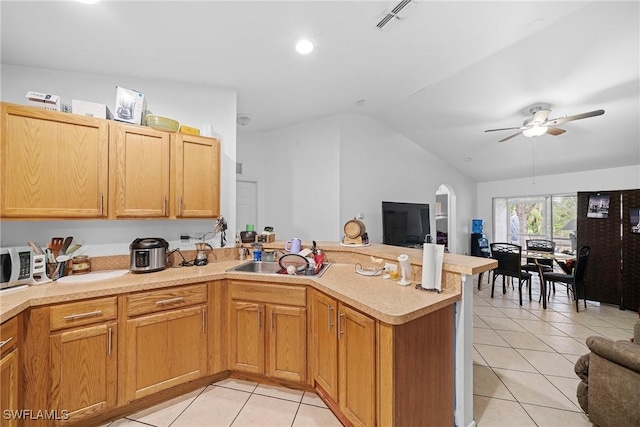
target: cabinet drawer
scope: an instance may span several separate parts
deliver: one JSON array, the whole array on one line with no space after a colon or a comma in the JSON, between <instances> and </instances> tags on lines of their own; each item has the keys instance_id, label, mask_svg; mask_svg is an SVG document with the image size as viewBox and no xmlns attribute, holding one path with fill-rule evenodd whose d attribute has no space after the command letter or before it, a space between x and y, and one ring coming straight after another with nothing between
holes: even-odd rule
<instances>
[{"instance_id":1,"label":"cabinet drawer","mask_svg":"<svg viewBox=\"0 0 640 427\"><path fill-rule=\"evenodd\" d=\"M230 281L230 295L232 299L254 301L268 303L282 304L298 306L306 306L306 287L302 286L279 285L275 284L248 282Z\"/></svg>"},{"instance_id":2,"label":"cabinet drawer","mask_svg":"<svg viewBox=\"0 0 640 427\"><path fill-rule=\"evenodd\" d=\"M0 354L3 354L7 352L16 348L18 340L18 316L14 316L14 317L10 319L3 323L0 327Z\"/></svg>"},{"instance_id":3,"label":"cabinet drawer","mask_svg":"<svg viewBox=\"0 0 640 427\"><path fill-rule=\"evenodd\" d=\"M117 318L117 297L109 297L105 298L95 299L57 305L50 308L50 328L52 331L64 328L112 320Z\"/></svg>"},{"instance_id":4,"label":"cabinet drawer","mask_svg":"<svg viewBox=\"0 0 640 427\"><path fill-rule=\"evenodd\" d=\"M203 303L207 302L207 286L205 282L201 284L192 285L139 293L128 296L128 316L133 317L139 315Z\"/></svg>"}]
</instances>

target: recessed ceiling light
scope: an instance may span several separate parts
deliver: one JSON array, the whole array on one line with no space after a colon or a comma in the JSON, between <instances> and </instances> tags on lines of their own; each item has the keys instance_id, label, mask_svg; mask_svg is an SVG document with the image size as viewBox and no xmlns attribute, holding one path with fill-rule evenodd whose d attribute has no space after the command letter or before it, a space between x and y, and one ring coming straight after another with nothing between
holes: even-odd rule
<instances>
[{"instance_id":1,"label":"recessed ceiling light","mask_svg":"<svg viewBox=\"0 0 640 427\"><path fill-rule=\"evenodd\" d=\"M94 4L100 1L101 0L76 0L79 2L85 4Z\"/></svg>"},{"instance_id":2,"label":"recessed ceiling light","mask_svg":"<svg viewBox=\"0 0 640 427\"><path fill-rule=\"evenodd\" d=\"M315 45L313 41L308 39L301 39L296 45L296 51L301 54L307 54L314 50Z\"/></svg>"}]
</instances>

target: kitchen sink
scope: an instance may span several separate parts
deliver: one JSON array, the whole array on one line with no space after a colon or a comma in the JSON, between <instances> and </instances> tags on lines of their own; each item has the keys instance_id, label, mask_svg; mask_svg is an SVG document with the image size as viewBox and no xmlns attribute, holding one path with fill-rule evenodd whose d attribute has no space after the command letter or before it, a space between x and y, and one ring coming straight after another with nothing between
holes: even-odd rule
<instances>
[{"instance_id":1,"label":"kitchen sink","mask_svg":"<svg viewBox=\"0 0 640 427\"><path fill-rule=\"evenodd\" d=\"M253 260L227 270L229 272L235 272L257 274L268 275L272 275L287 274L285 273L279 273L282 269L278 262L254 261ZM311 276L306 277L318 277L322 275L330 265L330 263L324 263L319 272ZM297 275L304 276L304 272L301 272Z\"/></svg>"}]
</instances>

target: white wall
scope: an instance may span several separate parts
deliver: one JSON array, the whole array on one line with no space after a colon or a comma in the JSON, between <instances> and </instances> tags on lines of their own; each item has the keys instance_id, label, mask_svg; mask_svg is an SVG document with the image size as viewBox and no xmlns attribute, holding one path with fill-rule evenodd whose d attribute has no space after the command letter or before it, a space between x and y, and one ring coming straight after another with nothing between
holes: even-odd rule
<instances>
[{"instance_id":1,"label":"white wall","mask_svg":"<svg viewBox=\"0 0 640 427\"><path fill-rule=\"evenodd\" d=\"M469 238L471 219L475 218L476 192L475 182L449 166L444 162L383 123L368 116L350 115L342 116L341 151L341 192L340 221L344 222L358 213L362 213L371 242L382 242L381 201L413 202L430 204L431 232L435 242L435 196L440 185L446 184L455 192L457 201L456 223L451 226L457 230L456 242L452 252L464 253L469 251Z\"/></svg>"},{"instance_id":2,"label":"white wall","mask_svg":"<svg viewBox=\"0 0 640 427\"><path fill-rule=\"evenodd\" d=\"M484 231L491 241L492 231L492 200L496 197L507 197L554 194L568 194L583 191L598 191L632 189L640 189L640 165L614 168L572 173L543 176L509 180L479 183L477 187L478 201L478 218L484 219Z\"/></svg>"},{"instance_id":3,"label":"white wall","mask_svg":"<svg viewBox=\"0 0 640 427\"><path fill-rule=\"evenodd\" d=\"M264 132L240 131L237 135L238 142L236 152L237 162L242 164L242 174L236 174L236 181L248 181L257 183L257 220L255 225L258 232L263 230L265 225L272 225L265 222L266 215L265 196L266 192L265 171L269 166L265 156L270 150L264 139ZM236 228L230 231L236 232L245 230L245 224L238 224L236 221ZM280 239L277 233L276 238Z\"/></svg>"},{"instance_id":4,"label":"white wall","mask_svg":"<svg viewBox=\"0 0 640 427\"><path fill-rule=\"evenodd\" d=\"M59 95L67 105L74 99L106 104L113 112L115 104L115 85L137 90L145 94L148 110L156 114L173 118L186 125L199 128L204 124L211 124L217 136L222 139L221 176L221 212L229 224L228 242L233 242L236 203L235 195L236 123L236 90L232 89L185 83L154 80L134 77L98 75L14 66L3 64L1 68L1 101L26 104L25 94L30 90ZM4 221L0 224L2 245L24 245L29 239L44 245L53 236L73 235L75 239L91 246L90 255L127 254L129 242L138 237L161 237L170 241L172 249L177 246L180 233L210 231L215 222L211 220L192 220L128 221ZM211 244L220 245L217 237ZM193 249L193 244L182 247Z\"/></svg>"},{"instance_id":5,"label":"white wall","mask_svg":"<svg viewBox=\"0 0 640 427\"><path fill-rule=\"evenodd\" d=\"M322 240L337 241L339 225L338 211L340 190L339 161L339 132L337 117L328 117L270 131L264 133L265 189L265 222L261 225L273 225L278 240L286 240L296 237L306 240Z\"/></svg>"},{"instance_id":6,"label":"white wall","mask_svg":"<svg viewBox=\"0 0 640 427\"><path fill-rule=\"evenodd\" d=\"M297 236L305 240L319 240L340 241L343 236L343 224L361 212L372 242L382 242L381 200L428 203L435 208L435 194L440 184L448 184L458 195L458 219L454 226L458 229L457 253L468 252L469 228L476 204L476 183L449 167L443 162L384 124L368 116L356 115L342 115L329 117L263 133L239 133L238 138L238 161L242 162L246 179L253 176L259 183L259 191L266 193L259 199L259 211L266 214L260 226L273 225L278 239L284 240ZM266 166L262 169L254 160L261 155ZM435 211L431 211L432 232L435 236Z\"/></svg>"}]
</instances>

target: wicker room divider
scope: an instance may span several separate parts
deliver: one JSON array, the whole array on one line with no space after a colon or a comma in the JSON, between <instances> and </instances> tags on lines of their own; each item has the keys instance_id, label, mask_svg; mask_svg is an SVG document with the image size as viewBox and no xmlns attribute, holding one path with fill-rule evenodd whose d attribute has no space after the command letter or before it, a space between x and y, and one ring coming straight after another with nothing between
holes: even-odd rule
<instances>
[{"instance_id":1,"label":"wicker room divider","mask_svg":"<svg viewBox=\"0 0 640 427\"><path fill-rule=\"evenodd\" d=\"M640 306L640 234L631 233L630 214L629 208L640 208L640 190L624 190L618 191L578 192L577 223L577 244L578 248L585 245L591 246L591 250L585 278L586 295L589 300L618 305L622 309L638 310ZM607 218L587 218L589 196L598 194L603 195L609 195L609 209Z\"/></svg>"}]
</instances>

